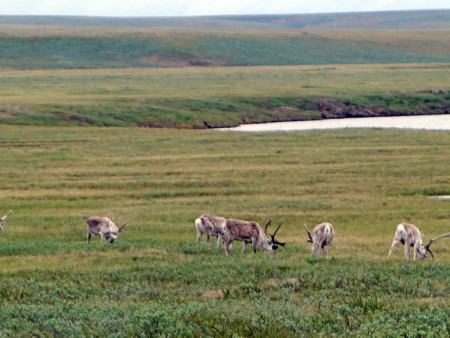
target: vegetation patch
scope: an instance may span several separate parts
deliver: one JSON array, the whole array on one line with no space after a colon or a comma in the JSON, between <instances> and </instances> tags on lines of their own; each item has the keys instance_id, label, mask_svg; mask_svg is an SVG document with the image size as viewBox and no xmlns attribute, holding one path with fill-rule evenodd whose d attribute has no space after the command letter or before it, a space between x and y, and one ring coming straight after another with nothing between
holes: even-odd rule
<instances>
[{"instance_id":1,"label":"vegetation patch","mask_svg":"<svg viewBox=\"0 0 450 338\"><path fill-rule=\"evenodd\" d=\"M200 129L235 126L244 123L315 120L329 118L431 114L446 114L449 110L449 94L448 81L441 75L448 71L448 64L406 65L357 65L326 67L293 66L283 67L191 67L164 69L128 69L82 70L5 71L0 73L0 90L5 94L0 99L0 123L11 125L77 126L84 125L109 126L132 126Z\"/></svg>"},{"instance_id":2,"label":"vegetation patch","mask_svg":"<svg viewBox=\"0 0 450 338\"><path fill-rule=\"evenodd\" d=\"M381 336L446 337L450 336L449 269L450 251L445 238L433 245L435 260L405 262L401 247L386 259L396 225L401 222L415 223L429 240L448 230L448 204L424 196L450 194L448 173L450 134L445 131L396 130L343 130L261 134L221 133L205 129L244 123L365 116L449 113L448 54L448 30L327 30L207 29L61 28L57 18L31 18L39 26L43 20L55 28L3 29L0 35L0 153L0 204L5 212L13 210L0 235L0 330L2 336L113 336L117 337L228 336ZM237 242L229 256L214 246L197 248L194 221L202 212L265 223L268 219L285 223L277 236L288 243L273 256L261 251L243 254ZM242 23L242 27L305 27L326 21L309 15L306 23L293 16L209 19L187 18L189 25ZM115 243L103 245L98 237L86 242L86 219L91 216L109 216L112 211L118 220L132 219ZM337 233L328 258L313 258L302 224L314 225L325 221L332 223ZM114 19L65 18L70 25L102 25ZM29 18L14 18L16 23L29 24ZM449 28L438 19L435 28ZM413 24L424 23L422 15ZM144 19L132 19L138 26Z\"/></svg>"},{"instance_id":3,"label":"vegetation patch","mask_svg":"<svg viewBox=\"0 0 450 338\"><path fill-rule=\"evenodd\" d=\"M0 238L0 328L3 335L18 336L234 336L341 336L402 335L446 337L450 334L449 291L448 283L450 251L445 238L434 244L435 260L405 262L402 248L397 248L390 259L386 259L396 226L400 221L416 224L424 233L427 240L447 231L448 203L424 198L421 194L448 193L448 166L439 164L448 162L449 133L444 131L372 130L346 130L259 134L221 133L208 130L180 130L136 128L0 126L2 162L0 173L2 215L11 209L13 213L4 224ZM262 251L242 253L239 243L234 243L230 256L213 244L207 250L203 239L197 251L194 219L204 212L265 223L269 218L276 222L286 221L276 236L288 243L273 256ZM86 239L86 221L89 216L109 216L111 211L117 220L132 219L115 243L102 246L100 238ZM332 223L337 233L328 258L312 258L303 224L313 225L325 221Z\"/></svg>"},{"instance_id":4,"label":"vegetation patch","mask_svg":"<svg viewBox=\"0 0 450 338\"><path fill-rule=\"evenodd\" d=\"M336 30L331 33L326 31L272 30L221 29L223 30L182 29L94 28L74 29L33 27L32 29L11 29L3 31L0 35L2 50L0 57L0 68L21 70L50 69L86 69L168 67L253 66L314 65L394 63L426 63L449 62L448 50L441 47L449 43L450 35L448 30L373 31L372 36L358 30L348 32Z\"/></svg>"}]
</instances>

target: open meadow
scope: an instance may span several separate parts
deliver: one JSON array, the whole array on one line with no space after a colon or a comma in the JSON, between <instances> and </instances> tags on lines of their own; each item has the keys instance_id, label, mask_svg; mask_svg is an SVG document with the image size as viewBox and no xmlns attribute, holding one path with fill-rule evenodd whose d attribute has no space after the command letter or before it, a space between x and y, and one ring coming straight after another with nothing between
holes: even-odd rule
<instances>
[{"instance_id":1,"label":"open meadow","mask_svg":"<svg viewBox=\"0 0 450 338\"><path fill-rule=\"evenodd\" d=\"M425 234L425 242L450 230L449 201L429 198L450 194L450 133L446 131L355 129L280 133L233 133L209 129L255 122L327 119L345 117L446 114L450 112L450 10L439 11L290 16L262 16L149 19L61 17L0 17L0 216L13 209L0 234L0 337L265 337L368 336L450 337L450 238L441 239L431 246L436 259L405 261L401 244L388 261L387 257L397 223L415 223ZM276 238L287 243L272 256L263 251L242 253L240 243L235 242L229 257L222 248L197 246L194 220L203 213L264 223L272 218L272 227L285 220ZM102 245L98 236L86 243L86 221L89 216L109 216L112 211L118 224L132 218L115 243ZM337 233L328 258L312 258L303 223L311 229L320 222L332 222Z\"/></svg>"},{"instance_id":2,"label":"open meadow","mask_svg":"<svg viewBox=\"0 0 450 338\"><path fill-rule=\"evenodd\" d=\"M386 258L397 223L404 221L418 225L425 234L425 241L449 230L449 202L427 198L431 196L450 194L450 134L446 132L391 130L350 130L311 132L248 134L211 131L134 128L1 126L0 204L4 212L14 210L0 235L0 336L233 336L423 336L446 337L450 334L449 301L450 249L447 238L433 244L434 260L404 262L403 247L398 246L390 260ZM257 221L263 225L270 217L275 224L286 220L276 237L288 243L273 256L261 251L243 254L236 242L229 257L214 247L196 249L194 219L203 213ZM114 244L102 245L98 237L86 243L86 218L93 215L108 216L112 211L119 224L129 217L133 220ZM337 233L328 259L312 259L303 223L310 227L322 221L332 222Z\"/></svg>"},{"instance_id":3,"label":"open meadow","mask_svg":"<svg viewBox=\"0 0 450 338\"><path fill-rule=\"evenodd\" d=\"M429 114L446 114L450 108L450 63L414 64L330 65L243 67L128 68L124 69L22 70L0 70L0 123L11 125L72 126L138 126L192 128L235 126L242 123L299 120L345 117Z\"/></svg>"},{"instance_id":4,"label":"open meadow","mask_svg":"<svg viewBox=\"0 0 450 338\"><path fill-rule=\"evenodd\" d=\"M243 123L349 117L427 114L444 114L450 110L450 30L445 25L439 29L433 26L419 29L419 12L410 27L415 29L291 29L221 28L152 28L120 27L120 20L112 27L84 27L82 18L78 18L80 27L53 27L53 18L47 18L49 26L24 26L20 18L12 18L1 24L6 18L0 16L0 123L14 125L69 126L103 126L201 128L234 126ZM260 19L265 23L290 22L295 18L270 17ZM435 12L435 22L445 23L450 11ZM431 13L423 13L422 22L429 22ZM246 17L249 24L259 18Z\"/></svg>"}]
</instances>

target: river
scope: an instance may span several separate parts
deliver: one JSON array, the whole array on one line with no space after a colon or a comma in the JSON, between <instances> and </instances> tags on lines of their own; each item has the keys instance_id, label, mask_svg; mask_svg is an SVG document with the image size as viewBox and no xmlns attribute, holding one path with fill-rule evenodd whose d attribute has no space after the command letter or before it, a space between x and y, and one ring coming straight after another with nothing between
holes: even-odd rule
<instances>
[{"instance_id":1,"label":"river","mask_svg":"<svg viewBox=\"0 0 450 338\"><path fill-rule=\"evenodd\" d=\"M309 121L289 122L259 123L261 124L246 124L230 128L219 128L216 130L227 131L250 132L265 132L288 131L299 131L314 130L333 129L356 128L386 128L409 129L436 130L450 130L450 114L444 114L442 115L399 116L391 117L376 117L356 118L334 119Z\"/></svg>"}]
</instances>

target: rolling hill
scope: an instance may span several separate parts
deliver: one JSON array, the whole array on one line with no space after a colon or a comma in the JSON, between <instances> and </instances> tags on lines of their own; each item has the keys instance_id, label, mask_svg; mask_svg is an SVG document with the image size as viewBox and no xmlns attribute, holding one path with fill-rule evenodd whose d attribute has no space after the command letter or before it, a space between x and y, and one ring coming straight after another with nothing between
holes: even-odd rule
<instances>
[{"instance_id":1,"label":"rolling hill","mask_svg":"<svg viewBox=\"0 0 450 338\"><path fill-rule=\"evenodd\" d=\"M299 29L446 29L450 28L450 9L436 10L395 11L383 12L343 13L309 14L273 15L236 15L185 17L90 17L68 16L0 16L0 27L46 26L51 27L127 27L152 28L234 28Z\"/></svg>"},{"instance_id":2,"label":"rolling hill","mask_svg":"<svg viewBox=\"0 0 450 338\"><path fill-rule=\"evenodd\" d=\"M426 63L450 61L450 10L430 11L415 11L298 15L219 16L213 17L142 18L15 16L0 16L0 69L82 69L197 66L266 66L322 64Z\"/></svg>"},{"instance_id":3,"label":"rolling hill","mask_svg":"<svg viewBox=\"0 0 450 338\"><path fill-rule=\"evenodd\" d=\"M149 18L35 17L0 16L0 123L30 125L87 125L203 128L234 125L242 123L365 116L449 113L448 65L450 61L450 10L426 11L297 15Z\"/></svg>"}]
</instances>

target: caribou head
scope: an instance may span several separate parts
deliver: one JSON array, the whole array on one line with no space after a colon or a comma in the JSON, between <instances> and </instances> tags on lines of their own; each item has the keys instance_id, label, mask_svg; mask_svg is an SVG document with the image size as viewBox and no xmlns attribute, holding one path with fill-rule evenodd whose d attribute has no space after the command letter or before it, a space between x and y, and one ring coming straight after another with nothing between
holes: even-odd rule
<instances>
[{"instance_id":1,"label":"caribou head","mask_svg":"<svg viewBox=\"0 0 450 338\"><path fill-rule=\"evenodd\" d=\"M277 250L279 245L282 246L283 246L287 243L283 242L280 242L275 239L275 236L278 231L283 223L284 223L284 220L279 224L273 234L269 234L267 233L267 229L271 222L271 219L269 219L264 228L264 232L268 239L270 235L270 237L271 239L268 244L272 246L272 250Z\"/></svg>"},{"instance_id":2,"label":"caribou head","mask_svg":"<svg viewBox=\"0 0 450 338\"><path fill-rule=\"evenodd\" d=\"M422 259L426 258L427 256L427 252L430 252L431 255L434 260L434 255L430 248L431 244L442 238L446 237L450 237L450 233L446 233L446 234L441 235L433 239L430 239L430 241L427 245L423 246L424 250L424 254L418 256Z\"/></svg>"}]
</instances>

